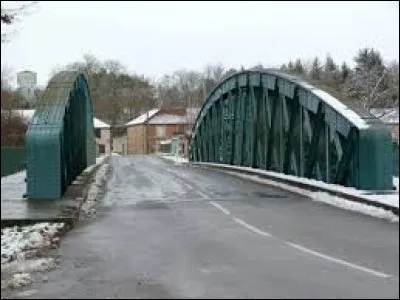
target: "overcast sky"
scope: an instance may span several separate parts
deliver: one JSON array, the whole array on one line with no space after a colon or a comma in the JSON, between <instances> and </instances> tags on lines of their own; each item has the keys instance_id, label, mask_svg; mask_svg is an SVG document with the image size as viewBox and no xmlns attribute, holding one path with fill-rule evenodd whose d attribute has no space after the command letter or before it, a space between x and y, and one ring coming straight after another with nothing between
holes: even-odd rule
<instances>
[{"instance_id":1,"label":"overcast sky","mask_svg":"<svg viewBox=\"0 0 400 300\"><path fill-rule=\"evenodd\" d=\"M182 68L201 71L207 63L221 63L226 67L248 67L261 63L265 66L275 66L296 58L310 59L316 55L324 58L328 51L336 62L351 62L358 50L363 47L373 47L379 50L385 60L399 60L399 2L290 2L286 1L276 2L152 2L97 2L60 2L39 2L37 8L14 27L16 31L9 43L1 45L1 64L11 68L14 73L26 69L38 72L38 85L46 85L51 71L54 67L81 60L85 53L90 53L101 59L116 59L126 65L130 71L155 78Z\"/></svg>"}]
</instances>

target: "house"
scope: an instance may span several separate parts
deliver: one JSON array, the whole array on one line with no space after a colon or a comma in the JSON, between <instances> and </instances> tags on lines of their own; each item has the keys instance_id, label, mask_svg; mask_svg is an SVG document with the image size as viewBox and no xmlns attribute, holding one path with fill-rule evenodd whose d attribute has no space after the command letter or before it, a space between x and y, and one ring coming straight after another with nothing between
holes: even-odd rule
<instances>
[{"instance_id":1,"label":"house","mask_svg":"<svg viewBox=\"0 0 400 300\"><path fill-rule=\"evenodd\" d=\"M96 156L102 155L105 154L109 154L111 153L110 148L110 125L96 118L93 118L93 123L94 131L96 142Z\"/></svg>"},{"instance_id":2,"label":"house","mask_svg":"<svg viewBox=\"0 0 400 300\"><path fill-rule=\"evenodd\" d=\"M113 152L118 153L122 155L127 155L127 131L126 127L123 125L121 126L115 126L113 129L112 138L113 136Z\"/></svg>"},{"instance_id":3,"label":"house","mask_svg":"<svg viewBox=\"0 0 400 300\"><path fill-rule=\"evenodd\" d=\"M370 110L370 113L379 119L384 123L385 123L388 128L391 132L393 139L399 142L399 108L388 108L382 109L378 108L374 108Z\"/></svg>"},{"instance_id":4,"label":"house","mask_svg":"<svg viewBox=\"0 0 400 300\"><path fill-rule=\"evenodd\" d=\"M93 119L94 133L96 141L96 155L105 154L110 154L110 126L104 122L94 117ZM26 110L12 110L13 113L18 114L23 117L28 125L34 115L35 109L28 109Z\"/></svg>"},{"instance_id":5,"label":"house","mask_svg":"<svg viewBox=\"0 0 400 300\"><path fill-rule=\"evenodd\" d=\"M179 138L183 141L181 145L183 153L187 153L187 140L200 109L196 108L173 108L171 109L152 109L125 124L127 131L127 154L145 154L158 152L159 149L165 141L175 137L175 138Z\"/></svg>"}]
</instances>

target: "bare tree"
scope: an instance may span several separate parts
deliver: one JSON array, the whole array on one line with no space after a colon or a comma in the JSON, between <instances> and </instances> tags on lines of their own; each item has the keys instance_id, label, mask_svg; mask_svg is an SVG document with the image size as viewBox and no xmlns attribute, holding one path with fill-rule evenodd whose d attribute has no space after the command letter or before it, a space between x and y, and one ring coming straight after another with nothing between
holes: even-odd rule
<instances>
[{"instance_id":1,"label":"bare tree","mask_svg":"<svg viewBox=\"0 0 400 300\"><path fill-rule=\"evenodd\" d=\"M373 49L364 48L360 50L354 59L356 63L355 70L348 76L344 86L344 90L347 96L360 106L369 111L373 108L392 108L398 106L399 93L398 88L398 62L395 62L386 67L379 52Z\"/></svg>"},{"instance_id":2,"label":"bare tree","mask_svg":"<svg viewBox=\"0 0 400 300\"><path fill-rule=\"evenodd\" d=\"M236 72L236 70L235 69L232 73L233 68L227 72L223 66L220 64L212 65L210 64L206 66L203 77L203 101L205 101L205 99L209 92L220 82L226 77ZM229 74L228 73L229 71L232 71Z\"/></svg>"},{"instance_id":3,"label":"bare tree","mask_svg":"<svg viewBox=\"0 0 400 300\"><path fill-rule=\"evenodd\" d=\"M1 67L1 90L11 90L11 85L10 83L12 79L12 69L3 64Z\"/></svg>"},{"instance_id":4,"label":"bare tree","mask_svg":"<svg viewBox=\"0 0 400 300\"><path fill-rule=\"evenodd\" d=\"M363 108L369 111L373 108L392 108L398 106L398 97L399 93L398 88L398 65L396 75L396 69L391 70L387 69L381 72L378 68L374 68L369 71L357 71L353 73L345 83L345 91L349 97L350 97Z\"/></svg>"}]
</instances>

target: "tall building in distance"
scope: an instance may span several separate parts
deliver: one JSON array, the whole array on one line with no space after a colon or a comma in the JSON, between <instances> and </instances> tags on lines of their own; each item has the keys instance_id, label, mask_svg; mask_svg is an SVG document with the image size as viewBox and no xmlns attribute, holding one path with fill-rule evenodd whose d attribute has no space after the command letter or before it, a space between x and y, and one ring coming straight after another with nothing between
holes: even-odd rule
<instances>
[{"instance_id":1,"label":"tall building in distance","mask_svg":"<svg viewBox=\"0 0 400 300\"><path fill-rule=\"evenodd\" d=\"M27 102L31 104L35 102L36 100L35 94L35 90L37 83L37 75L35 72L29 71L26 71L28 70L17 73L17 80L18 90Z\"/></svg>"}]
</instances>

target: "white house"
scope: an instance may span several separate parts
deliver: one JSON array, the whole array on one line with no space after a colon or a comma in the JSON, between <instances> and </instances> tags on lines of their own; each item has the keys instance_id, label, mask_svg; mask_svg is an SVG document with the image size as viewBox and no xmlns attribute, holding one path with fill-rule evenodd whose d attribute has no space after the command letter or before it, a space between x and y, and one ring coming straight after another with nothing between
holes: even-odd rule
<instances>
[{"instance_id":1,"label":"white house","mask_svg":"<svg viewBox=\"0 0 400 300\"><path fill-rule=\"evenodd\" d=\"M93 121L95 138L96 140L97 155L107 154L111 154L110 147L110 125L94 117Z\"/></svg>"}]
</instances>

